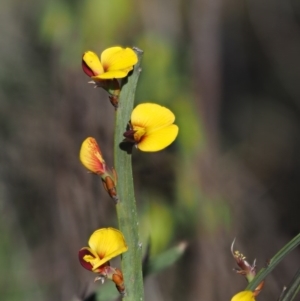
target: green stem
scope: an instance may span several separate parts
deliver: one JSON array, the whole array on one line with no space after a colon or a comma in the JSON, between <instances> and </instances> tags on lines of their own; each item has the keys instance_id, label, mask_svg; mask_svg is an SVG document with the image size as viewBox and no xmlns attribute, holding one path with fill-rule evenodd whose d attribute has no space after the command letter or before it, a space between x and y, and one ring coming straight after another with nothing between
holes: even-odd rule
<instances>
[{"instance_id":1,"label":"green stem","mask_svg":"<svg viewBox=\"0 0 300 301\"><path fill-rule=\"evenodd\" d=\"M300 234L299 234L295 237L280 250L271 260L268 266L268 267L261 269L257 275L255 277L248 285L246 289L247 290L251 290L253 291L258 285L281 261L286 256L300 244Z\"/></svg>"},{"instance_id":2,"label":"green stem","mask_svg":"<svg viewBox=\"0 0 300 301\"><path fill-rule=\"evenodd\" d=\"M122 268L126 290L126 295L122 300L131 301L142 301L144 297L142 271L142 247L139 239L137 211L136 206L134 191L132 171L131 155L121 149L119 145L124 139L123 134L126 130L133 108L136 88L141 69L140 65L141 63L142 51L138 49L134 49L138 55L139 61L135 66L133 71L122 88L119 99L119 106L116 112L116 119L114 143L114 163L118 178L117 185L117 192L119 199L116 207L120 231L124 234L128 247L128 251L123 254L122 259Z\"/></svg>"},{"instance_id":3,"label":"green stem","mask_svg":"<svg viewBox=\"0 0 300 301\"><path fill-rule=\"evenodd\" d=\"M298 270L290 284L288 288L286 288L279 300L280 301L290 301L294 300L294 299L299 292L300 290L300 269L298 269Z\"/></svg>"}]
</instances>

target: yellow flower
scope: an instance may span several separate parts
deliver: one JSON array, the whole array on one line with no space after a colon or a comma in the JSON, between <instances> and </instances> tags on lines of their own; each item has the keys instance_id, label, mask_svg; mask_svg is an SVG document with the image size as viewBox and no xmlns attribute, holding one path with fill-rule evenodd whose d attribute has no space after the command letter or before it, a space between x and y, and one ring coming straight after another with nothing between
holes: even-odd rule
<instances>
[{"instance_id":1,"label":"yellow flower","mask_svg":"<svg viewBox=\"0 0 300 301\"><path fill-rule=\"evenodd\" d=\"M230 300L233 301L255 301L254 295L252 291L243 291L238 293Z\"/></svg>"},{"instance_id":2,"label":"yellow flower","mask_svg":"<svg viewBox=\"0 0 300 301\"><path fill-rule=\"evenodd\" d=\"M91 51L88 51L83 54L82 61L82 67L84 72L94 80L97 81L112 79L117 78L123 78L127 76L128 72L132 70L134 65L137 63L138 59L136 53L130 48L124 48L116 46L107 49L103 51L100 60L97 54Z\"/></svg>"},{"instance_id":3,"label":"yellow flower","mask_svg":"<svg viewBox=\"0 0 300 301\"><path fill-rule=\"evenodd\" d=\"M175 120L175 116L170 110L165 107L152 103L145 103L137 106L133 111L131 115L130 130L124 133L124 136L130 141L134 142L139 149L143 151L149 152L153 152L161 150L167 147L174 141L178 134L178 126L173 124Z\"/></svg>"},{"instance_id":4,"label":"yellow flower","mask_svg":"<svg viewBox=\"0 0 300 301\"><path fill-rule=\"evenodd\" d=\"M95 231L91 236L88 243L90 247L85 247L79 250L79 260L82 266L87 269L96 273L101 273L102 269L107 265L109 260L127 251L128 249L123 234L119 230L112 228L103 228Z\"/></svg>"},{"instance_id":5,"label":"yellow flower","mask_svg":"<svg viewBox=\"0 0 300 301\"><path fill-rule=\"evenodd\" d=\"M80 151L79 157L82 164L90 171L98 175L100 175L105 189L112 198L116 201L118 201L118 198L115 186L117 181L117 177L116 173L114 169L110 170L106 168L106 165L101 153L100 149L95 139L91 137L87 137L83 142Z\"/></svg>"},{"instance_id":6,"label":"yellow flower","mask_svg":"<svg viewBox=\"0 0 300 301\"><path fill-rule=\"evenodd\" d=\"M83 142L81 147L79 156L80 158L81 163L90 171L96 174L101 175L105 174L106 172L106 165L99 147L95 139L91 137L87 137Z\"/></svg>"}]
</instances>

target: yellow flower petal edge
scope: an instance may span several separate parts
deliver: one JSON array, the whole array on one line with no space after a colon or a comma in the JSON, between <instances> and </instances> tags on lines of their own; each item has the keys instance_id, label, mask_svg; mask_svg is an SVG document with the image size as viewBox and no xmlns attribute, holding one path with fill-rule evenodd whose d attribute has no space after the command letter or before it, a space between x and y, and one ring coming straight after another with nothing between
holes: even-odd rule
<instances>
[{"instance_id":1,"label":"yellow flower petal edge","mask_svg":"<svg viewBox=\"0 0 300 301\"><path fill-rule=\"evenodd\" d=\"M105 71L113 71L126 69L128 72L133 69L133 66L137 63L138 59L137 54L130 48L112 47L103 51L101 55L101 62L103 66Z\"/></svg>"},{"instance_id":2,"label":"yellow flower petal edge","mask_svg":"<svg viewBox=\"0 0 300 301\"><path fill-rule=\"evenodd\" d=\"M178 126L173 124L175 120L175 115L167 108L154 103L144 103L135 107L131 115L131 129L133 132L133 139L140 150L148 152L153 152L161 150L165 148L171 144L176 138L178 134L179 130Z\"/></svg>"},{"instance_id":3,"label":"yellow flower petal edge","mask_svg":"<svg viewBox=\"0 0 300 301\"><path fill-rule=\"evenodd\" d=\"M97 253L100 259L93 267L93 270L97 269L100 266L112 258L117 256L127 251L128 249L125 239L123 235L119 230L112 228L101 228L103 229L96 230L91 236L88 243L91 249Z\"/></svg>"},{"instance_id":4,"label":"yellow flower petal edge","mask_svg":"<svg viewBox=\"0 0 300 301\"><path fill-rule=\"evenodd\" d=\"M156 131L151 134L147 135L145 135L137 145L138 149L142 151L148 152L152 152L159 151L165 148L171 144L176 138L179 130L177 125L171 125L169 126Z\"/></svg>"},{"instance_id":5,"label":"yellow flower petal edge","mask_svg":"<svg viewBox=\"0 0 300 301\"><path fill-rule=\"evenodd\" d=\"M175 115L167 108L157 104L153 103L143 103L136 106L132 112L131 117L131 123L138 126L152 130L155 130L167 126L171 124L175 121Z\"/></svg>"},{"instance_id":6,"label":"yellow flower petal edge","mask_svg":"<svg viewBox=\"0 0 300 301\"><path fill-rule=\"evenodd\" d=\"M84 72L89 76L96 76L96 75L104 73L104 70L102 65L97 54L91 51L88 51L84 53L82 59L82 67Z\"/></svg>"},{"instance_id":7,"label":"yellow flower petal edge","mask_svg":"<svg viewBox=\"0 0 300 301\"><path fill-rule=\"evenodd\" d=\"M103 175L106 171L106 166L99 147L96 141L93 137L88 137L82 143L79 155L80 160L83 165L90 171L96 174Z\"/></svg>"},{"instance_id":8,"label":"yellow flower petal edge","mask_svg":"<svg viewBox=\"0 0 300 301\"><path fill-rule=\"evenodd\" d=\"M103 80L117 78L122 78L126 77L129 71L133 69L131 68L128 72L120 70L113 71L109 71L99 75L93 76L91 78L96 81L99 80Z\"/></svg>"},{"instance_id":9,"label":"yellow flower petal edge","mask_svg":"<svg viewBox=\"0 0 300 301\"><path fill-rule=\"evenodd\" d=\"M233 301L255 301L255 299L252 291L243 291L238 293L230 300Z\"/></svg>"}]
</instances>

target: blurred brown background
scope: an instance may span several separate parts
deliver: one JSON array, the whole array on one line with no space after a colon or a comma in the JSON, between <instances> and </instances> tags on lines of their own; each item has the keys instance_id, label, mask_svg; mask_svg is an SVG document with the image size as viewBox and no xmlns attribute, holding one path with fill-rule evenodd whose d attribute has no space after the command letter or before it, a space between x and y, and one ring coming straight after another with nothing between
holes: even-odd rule
<instances>
[{"instance_id":1,"label":"blurred brown background","mask_svg":"<svg viewBox=\"0 0 300 301\"><path fill-rule=\"evenodd\" d=\"M86 83L90 80L81 70L81 54L88 49L97 52L114 45L137 46L144 50L143 69L135 102L150 101L165 105L175 112L180 133L175 143L166 150L152 154L133 152L133 167L141 230L144 247L151 236L151 254L155 255L183 240L189 243L188 250L178 263L160 274L148 277L145 282L147 301L196 300L212 301L229 300L234 293L245 288L245 280L231 271L235 264L230 253L230 244L236 236L236 246L251 262L256 257L259 268L299 231L300 163L300 4L294 0L189 0L144 1L140 0L70 0L26 1L14 0L0 2L0 138L1 142L0 157L0 296L2 301L33 300L82 300L96 289L101 292L101 283L93 284L94 275L80 267L76 252L87 243L90 233L100 227L117 226L114 206L103 190L99 179L87 173L78 160L80 144L88 136L96 137L108 164L113 165L112 144L114 112L105 92ZM299 264L299 250L295 250L269 277L265 289L257 300L276 300L283 286L289 283Z\"/></svg>"}]
</instances>

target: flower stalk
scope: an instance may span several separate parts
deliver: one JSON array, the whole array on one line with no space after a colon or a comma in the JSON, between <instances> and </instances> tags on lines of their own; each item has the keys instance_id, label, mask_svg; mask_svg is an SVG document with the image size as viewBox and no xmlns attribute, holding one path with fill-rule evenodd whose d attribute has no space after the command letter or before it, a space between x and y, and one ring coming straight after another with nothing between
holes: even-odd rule
<instances>
[{"instance_id":1,"label":"flower stalk","mask_svg":"<svg viewBox=\"0 0 300 301\"><path fill-rule=\"evenodd\" d=\"M128 301L144 300L144 296L142 270L142 248L139 237L137 211L133 183L132 169L131 154L121 149L120 144L124 139L123 134L128 124L133 108L136 88L141 69L140 65L143 52L136 48L134 49L138 56L138 62L135 66L132 73L128 77L123 85L119 98L119 104L116 113L116 117L114 143L114 164L118 177L117 189L119 201L116 205L117 214L120 231L124 234L126 242L128 246L128 251L122 255L122 268L126 290L123 300Z\"/></svg>"}]
</instances>

